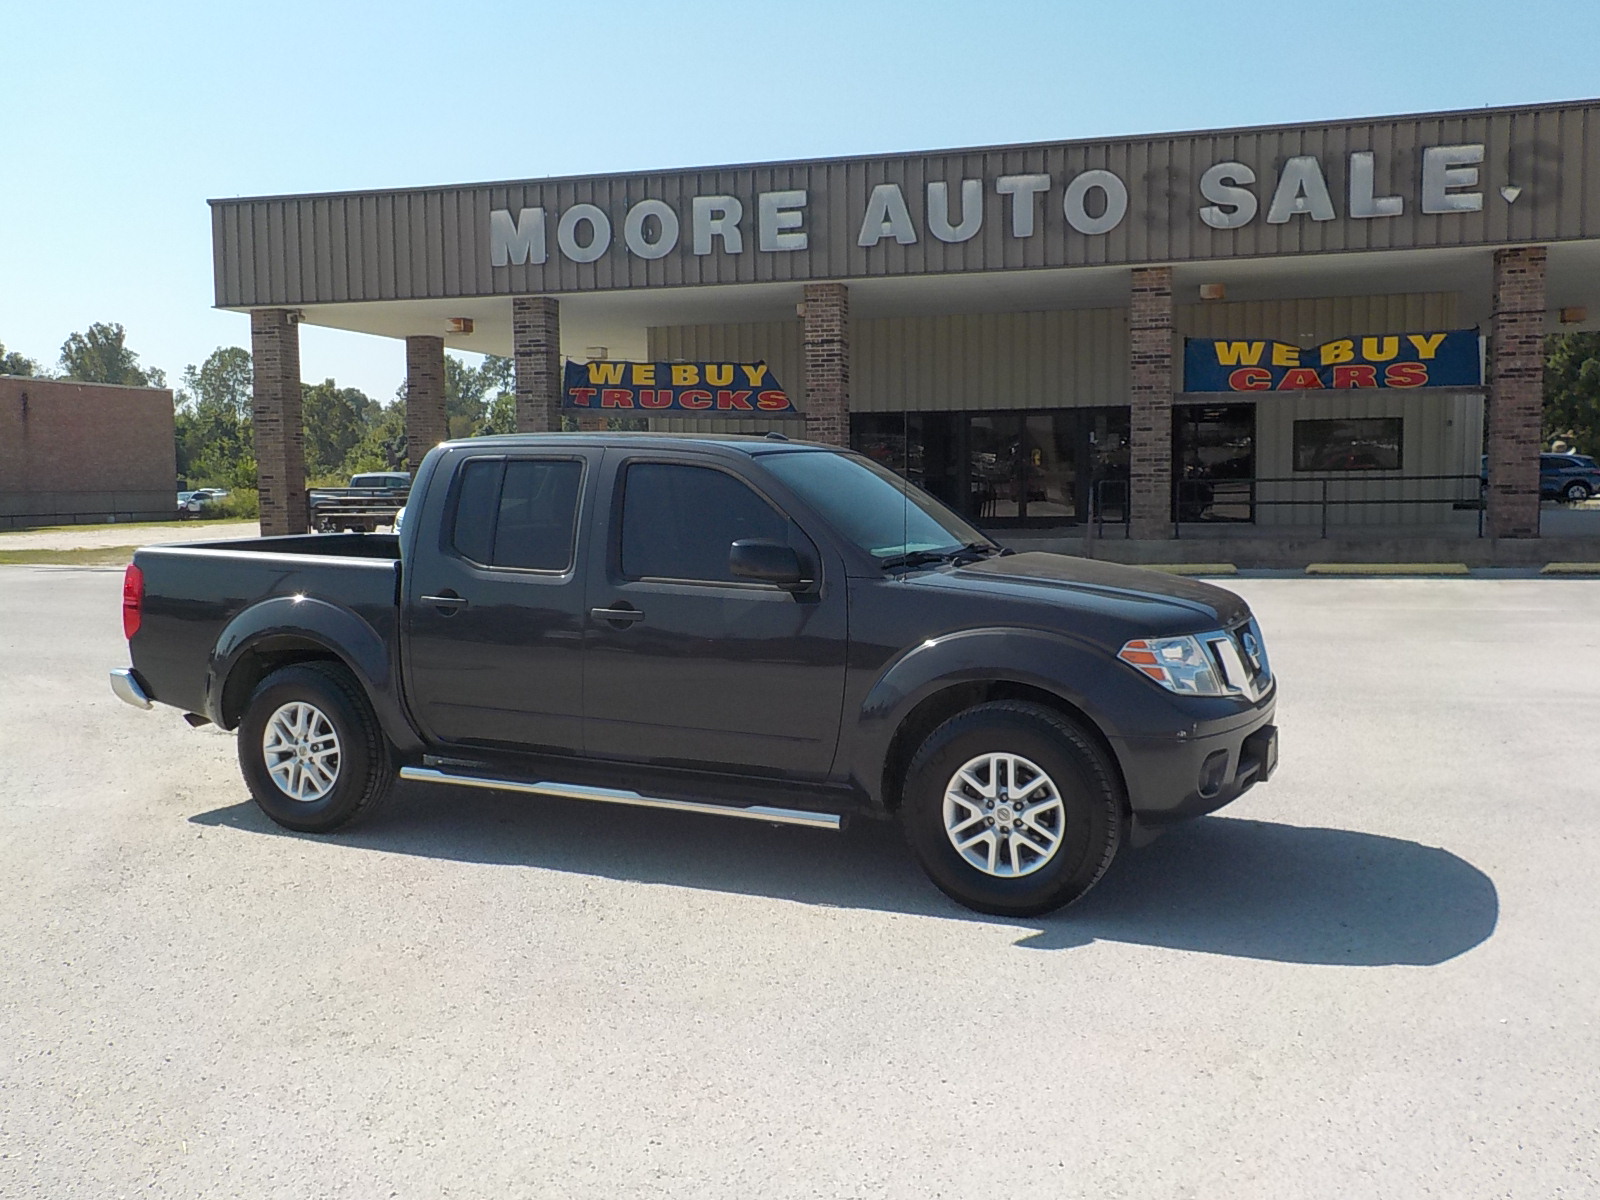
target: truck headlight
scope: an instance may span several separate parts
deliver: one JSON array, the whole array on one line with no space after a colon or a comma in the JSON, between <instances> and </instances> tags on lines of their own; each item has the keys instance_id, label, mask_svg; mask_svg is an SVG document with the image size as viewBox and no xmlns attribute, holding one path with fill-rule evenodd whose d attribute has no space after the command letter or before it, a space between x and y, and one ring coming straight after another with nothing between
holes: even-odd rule
<instances>
[{"instance_id":1,"label":"truck headlight","mask_svg":"<svg viewBox=\"0 0 1600 1200\"><path fill-rule=\"evenodd\" d=\"M1226 686L1219 673L1217 663L1208 652L1202 637L1193 636L1134 639L1127 642L1117 657L1174 693L1194 695L1229 695L1234 689Z\"/></svg>"}]
</instances>

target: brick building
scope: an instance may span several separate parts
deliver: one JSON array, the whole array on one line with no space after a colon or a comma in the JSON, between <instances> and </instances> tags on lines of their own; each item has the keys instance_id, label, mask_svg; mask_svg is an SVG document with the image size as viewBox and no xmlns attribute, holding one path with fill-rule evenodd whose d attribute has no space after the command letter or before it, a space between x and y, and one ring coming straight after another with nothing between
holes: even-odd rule
<instances>
[{"instance_id":1,"label":"brick building","mask_svg":"<svg viewBox=\"0 0 1600 1200\"><path fill-rule=\"evenodd\" d=\"M442 423L439 372L445 346L514 357L520 427L559 428L563 360L596 356L640 362L763 360L800 403L804 418L610 411L658 429L779 429L856 447L900 469L984 526L1036 537L1121 536L1159 557L1161 543L1229 532L1295 538L1414 531L1479 537L1479 454L1488 453L1487 541L1539 536L1538 449L1543 333L1600 327L1600 100L1278 127L350 194L214 200L216 304L255 315L258 429L298 405L297 321L405 339L413 424L431 438ZM269 529L303 522L296 436L262 442L263 504Z\"/></svg>"},{"instance_id":2,"label":"brick building","mask_svg":"<svg viewBox=\"0 0 1600 1200\"><path fill-rule=\"evenodd\" d=\"M0 376L0 529L62 524L174 519L176 474L173 395L169 390Z\"/></svg>"}]
</instances>

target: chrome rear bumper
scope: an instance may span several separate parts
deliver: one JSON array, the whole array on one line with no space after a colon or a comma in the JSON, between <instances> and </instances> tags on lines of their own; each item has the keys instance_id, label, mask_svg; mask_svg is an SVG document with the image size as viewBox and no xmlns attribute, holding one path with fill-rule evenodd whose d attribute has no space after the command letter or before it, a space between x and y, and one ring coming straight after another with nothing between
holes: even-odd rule
<instances>
[{"instance_id":1,"label":"chrome rear bumper","mask_svg":"<svg viewBox=\"0 0 1600 1200\"><path fill-rule=\"evenodd\" d=\"M110 671L110 686L114 694L126 703L139 708L147 710L153 708L153 703L142 687L135 673L130 668L118 668Z\"/></svg>"}]
</instances>

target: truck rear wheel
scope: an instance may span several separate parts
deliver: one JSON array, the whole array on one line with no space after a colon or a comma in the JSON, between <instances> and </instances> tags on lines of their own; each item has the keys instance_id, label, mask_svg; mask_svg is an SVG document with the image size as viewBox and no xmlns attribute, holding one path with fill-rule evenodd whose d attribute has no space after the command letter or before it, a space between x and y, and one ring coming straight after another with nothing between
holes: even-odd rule
<instances>
[{"instance_id":1,"label":"truck rear wheel","mask_svg":"<svg viewBox=\"0 0 1600 1200\"><path fill-rule=\"evenodd\" d=\"M947 720L928 736L908 767L900 815L909 841L932 881L951 898L978 911L1011 917L1046 913L1079 899L1102 877L1120 848L1124 796L1116 774L1101 748L1073 723L1048 707L1017 700L980 704Z\"/></svg>"},{"instance_id":2,"label":"truck rear wheel","mask_svg":"<svg viewBox=\"0 0 1600 1200\"><path fill-rule=\"evenodd\" d=\"M395 776L390 747L359 684L344 666L323 661L287 666L271 673L255 688L238 728L238 753L243 776L259 808L276 823L292 830L320 833L337 829L374 808L392 788Z\"/></svg>"}]
</instances>

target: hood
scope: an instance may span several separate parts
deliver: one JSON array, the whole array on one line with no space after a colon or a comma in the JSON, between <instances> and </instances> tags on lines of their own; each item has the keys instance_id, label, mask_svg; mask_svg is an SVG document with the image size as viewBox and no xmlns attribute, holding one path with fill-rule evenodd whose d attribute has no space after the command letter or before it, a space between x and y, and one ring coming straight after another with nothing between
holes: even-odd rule
<instances>
[{"instance_id":1,"label":"hood","mask_svg":"<svg viewBox=\"0 0 1600 1200\"><path fill-rule=\"evenodd\" d=\"M1100 604L1165 605L1192 613L1194 628L1225 628L1245 619L1250 613L1243 599L1226 589L1192 579L1152 570L1061 554L1042 552L1026 552L994 557L962 566L953 571L954 576L1050 591L1066 591Z\"/></svg>"}]
</instances>

